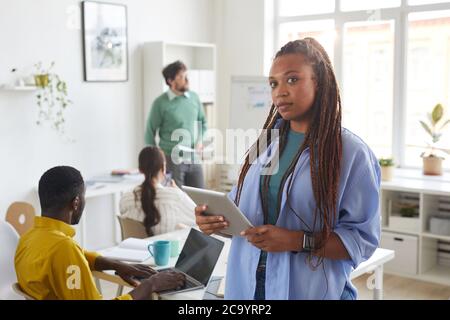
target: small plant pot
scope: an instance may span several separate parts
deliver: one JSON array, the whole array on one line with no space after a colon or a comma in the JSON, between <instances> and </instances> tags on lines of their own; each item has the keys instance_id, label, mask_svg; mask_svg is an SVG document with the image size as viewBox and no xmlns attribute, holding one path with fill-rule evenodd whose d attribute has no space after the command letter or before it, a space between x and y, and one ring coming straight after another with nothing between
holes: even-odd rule
<instances>
[{"instance_id":1,"label":"small plant pot","mask_svg":"<svg viewBox=\"0 0 450 320\"><path fill-rule=\"evenodd\" d=\"M434 157L423 157L423 174L426 175L442 175L442 158L432 156Z\"/></svg>"},{"instance_id":2,"label":"small plant pot","mask_svg":"<svg viewBox=\"0 0 450 320\"><path fill-rule=\"evenodd\" d=\"M49 75L47 74L37 74L39 75L34 75L35 82L36 86L43 88L47 87L49 83Z\"/></svg>"},{"instance_id":3,"label":"small plant pot","mask_svg":"<svg viewBox=\"0 0 450 320\"><path fill-rule=\"evenodd\" d=\"M381 180L384 181L391 181L393 177L393 166L381 166Z\"/></svg>"}]
</instances>

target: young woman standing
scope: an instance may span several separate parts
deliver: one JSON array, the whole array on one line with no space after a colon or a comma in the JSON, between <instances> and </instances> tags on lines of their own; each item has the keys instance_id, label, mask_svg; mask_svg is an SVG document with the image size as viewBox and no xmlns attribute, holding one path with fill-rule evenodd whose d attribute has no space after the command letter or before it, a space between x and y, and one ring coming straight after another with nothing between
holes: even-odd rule
<instances>
[{"instance_id":1,"label":"young woman standing","mask_svg":"<svg viewBox=\"0 0 450 320\"><path fill-rule=\"evenodd\" d=\"M371 256L378 245L380 234L379 199L380 171L376 157L367 145L358 137L341 126L341 99L335 75L329 57L321 45L311 37L286 43L275 56L270 73L269 82L272 89L273 104L264 126L269 131L265 137L261 136L248 152L240 173L238 182L229 195L255 227L242 232L242 237L233 237L228 262L225 299L356 299L357 293L350 280L351 271ZM228 225L222 216L207 217L203 215L204 206L197 206L196 211L196 221L202 231L208 234L219 231ZM250 163L251 155L256 153L258 162ZM274 129L279 129L278 138L269 133ZM279 155L278 163L274 166L275 154ZM261 142L267 139L267 149Z\"/></svg>"}]
</instances>

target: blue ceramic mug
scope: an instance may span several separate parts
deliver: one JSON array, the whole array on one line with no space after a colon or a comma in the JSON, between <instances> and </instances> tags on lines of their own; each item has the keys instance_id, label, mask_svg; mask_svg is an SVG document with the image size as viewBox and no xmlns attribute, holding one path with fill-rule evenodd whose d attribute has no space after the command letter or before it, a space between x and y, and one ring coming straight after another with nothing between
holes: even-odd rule
<instances>
[{"instance_id":1,"label":"blue ceramic mug","mask_svg":"<svg viewBox=\"0 0 450 320\"><path fill-rule=\"evenodd\" d=\"M152 257L154 257L155 263L158 266L164 266L168 264L171 251L171 245L170 241L164 240L158 240L148 245L148 249Z\"/></svg>"}]
</instances>

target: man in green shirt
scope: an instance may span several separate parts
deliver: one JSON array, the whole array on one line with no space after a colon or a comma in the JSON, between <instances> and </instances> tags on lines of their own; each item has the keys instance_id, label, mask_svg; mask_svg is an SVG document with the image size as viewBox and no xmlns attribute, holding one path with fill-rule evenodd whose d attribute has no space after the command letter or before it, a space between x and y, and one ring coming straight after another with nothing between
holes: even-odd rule
<instances>
[{"instance_id":1,"label":"man in green shirt","mask_svg":"<svg viewBox=\"0 0 450 320\"><path fill-rule=\"evenodd\" d=\"M202 150L202 138L207 128L203 107L197 94L189 90L189 83L186 74L188 69L181 61L177 61L165 67L162 72L169 90L158 97L153 103L152 108L147 123L145 135L145 141L147 145L157 146L155 139L157 132L159 135L159 146L166 155L167 169L171 174L178 186L184 185L203 188L204 186L203 172L198 155Z\"/></svg>"}]
</instances>

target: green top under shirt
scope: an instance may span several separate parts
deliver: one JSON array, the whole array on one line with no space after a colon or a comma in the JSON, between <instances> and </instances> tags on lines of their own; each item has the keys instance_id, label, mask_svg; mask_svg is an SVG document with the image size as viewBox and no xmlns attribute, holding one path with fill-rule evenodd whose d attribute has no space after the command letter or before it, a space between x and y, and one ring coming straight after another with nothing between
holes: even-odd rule
<instances>
[{"instance_id":1,"label":"green top under shirt","mask_svg":"<svg viewBox=\"0 0 450 320\"><path fill-rule=\"evenodd\" d=\"M268 220L264 223L275 225L278 218L278 194L284 190L281 186L282 180L284 175L304 141L305 134L289 130L286 145L281 155L280 155L278 171L270 177L268 192ZM261 265L266 263L267 253L268 252L262 251L259 263ZM260 189L262 190L264 178L262 174L260 177Z\"/></svg>"},{"instance_id":2,"label":"green top under shirt","mask_svg":"<svg viewBox=\"0 0 450 320\"><path fill-rule=\"evenodd\" d=\"M196 144L201 141L203 135L206 131L206 121L203 107L197 94L191 91L187 92L183 95L177 96L170 90L159 96L154 102L147 122L145 137L145 144L156 146L155 137L158 130L160 139L159 143L159 147L163 150L165 154L170 156L174 147L179 144L188 148L195 148ZM171 139L172 133L177 129L184 129L188 137L183 136L182 141L174 141Z\"/></svg>"}]
</instances>

